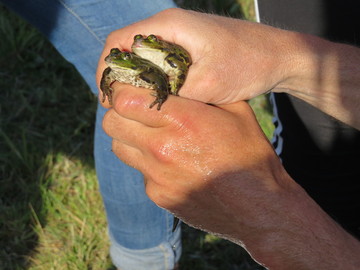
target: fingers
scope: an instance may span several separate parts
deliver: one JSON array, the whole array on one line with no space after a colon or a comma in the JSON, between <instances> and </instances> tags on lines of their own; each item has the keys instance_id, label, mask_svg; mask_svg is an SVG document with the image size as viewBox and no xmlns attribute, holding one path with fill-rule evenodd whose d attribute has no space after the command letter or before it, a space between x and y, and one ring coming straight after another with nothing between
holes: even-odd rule
<instances>
[{"instance_id":1,"label":"fingers","mask_svg":"<svg viewBox=\"0 0 360 270\"><path fill-rule=\"evenodd\" d=\"M152 145L152 141L155 141L157 137L156 134L156 129L146 126L139 122L125 118L120 115L113 109L110 109L105 115L103 121L103 128L106 133L118 144L123 144L134 148L140 150L138 151L144 155L149 152L147 151L148 147ZM116 153L114 148L113 151Z\"/></svg>"},{"instance_id":2,"label":"fingers","mask_svg":"<svg viewBox=\"0 0 360 270\"><path fill-rule=\"evenodd\" d=\"M132 167L139 170L144 168L144 161L143 163L144 157L142 151L135 147L129 145L121 141L114 139L113 138L112 145L112 150L118 158L131 167Z\"/></svg>"},{"instance_id":3,"label":"fingers","mask_svg":"<svg viewBox=\"0 0 360 270\"><path fill-rule=\"evenodd\" d=\"M154 101L155 97L150 94L154 91L138 87L136 87L115 82L113 85L114 90L113 105L114 110L120 115L125 118L139 122L149 127L162 127L169 126L171 123L174 128L179 127L190 118L195 118L205 113L209 106L201 102L190 100L177 96L169 95L167 99L162 105L161 110L157 110L156 106L149 108L150 104Z\"/></svg>"},{"instance_id":4,"label":"fingers","mask_svg":"<svg viewBox=\"0 0 360 270\"><path fill-rule=\"evenodd\" d=\"M131 85L123 84L115 82L113 85L114 92L113 95L113 106L115 111L120 115L125 118L135 121L140 122L144 125L151 127L161 127L167 123L167 118L166 120L168 103L170 98L163 104L160 111L158 110L156 106L150 108L150 105L155 101L154 91L140 87L135 87Z\"/></svg>"},{"instance_id":5,"label":"fingers","mask_svg":"<svg viewBox=\"0 0 360 270\"><path fill-rule=\"evenodd\" d=\"M154 98L149 90L135 87L118 83L114 85L113 108L106 113L103 120L103 128L106 133L116 141L138 149L145 155L150 155L158 150L161 144L161 140L173 131L178 129L177 125L182 125L183 116L176 118L178 111L173 109L177 107L179 102L183 101L178 97L171 97L163 106L159 112L156 108L148 108ZM175 98L178 102L171 100Z\"/></svg>"},{"instance_id":6,"label":"fingers","mask_svg":"<svg viewBox=\"0 0 360 270\"><path fill-rule=\"evenodd\" d=\"M172 42L178 42L184 38L178 36L183 33L174 29L178 29L183 26L178 23L182 22L183 25L189 24L185 18L191 16L189 11L177 8L171 8L162 11L144 20L135 23L123 28L117 30L111 33L108 37L106 41L105 48L112 49L110 48L116 47L120 49L130 51L134 36L138 34L146 35L154 34L165 40ZM190 43L192 42L188 41Z\"/></svg>"}]
</instances>

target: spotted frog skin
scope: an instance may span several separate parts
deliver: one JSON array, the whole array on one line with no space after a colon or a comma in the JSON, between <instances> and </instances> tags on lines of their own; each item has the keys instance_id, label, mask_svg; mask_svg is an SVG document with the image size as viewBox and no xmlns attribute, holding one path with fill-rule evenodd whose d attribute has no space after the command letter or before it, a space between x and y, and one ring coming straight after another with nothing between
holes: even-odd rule
<instances>
[{"instance_id":1,"label":"spotted frog skin","mask_svg":"<svg viewBox=\"0 0 360 270\"><path fill-rule=\"evenodd\" d=\"M102 103L107 97L111 106L112 104L112 98L113 90L110 85L115 81L118 81L122 83L131 84L138 87L143 87L155 90L154 96L156 97L155 101L149 106L151 108L158 103L157 109L159 110L168 97L169 91L169 86L168 77L161 68L149 61L129 52L121 52L118 48L113 48L105 59L105 61L108 66L103 73L100 85L100 88L103 93Z\"/></svg>"},{"instance_id":2,"label":"spotted frog skin","mask_svg":"<svg viewBox=\"0 0 360 270\"><path fill-rule=\"evenodd\" d=\"M178 95L179 90L184 83L186 78L189 67L191 64L191 58L188 52L182 47L176 44L170 43L160 39L154 35L150 35L144 38L141 34L134 36L134 41L132 45L132 49L134 53L154 63L160 67L167 74L169 78L170 88L170 93L173 95Z\"/></svg>"}]
</instances>

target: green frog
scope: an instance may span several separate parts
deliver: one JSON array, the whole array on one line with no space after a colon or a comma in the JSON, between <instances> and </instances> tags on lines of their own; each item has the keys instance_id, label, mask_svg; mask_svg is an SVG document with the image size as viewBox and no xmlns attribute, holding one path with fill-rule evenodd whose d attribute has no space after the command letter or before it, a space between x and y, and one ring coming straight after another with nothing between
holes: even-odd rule
<instances>
[{"instance_id":1,"label":"green frog","mask_svg":"<svg viewBox=\"0 0 360 270\"><path fill-rule=\"evenodd\" d=\"M176 44L175 44L161 40L154 35L150 35L144 38L141 34L134 36L134 41L132 45L132 51L139 56L148 60L159 66L167 74L169 78L170 88L170 93L173 95L178 95L179 90L184 83L186 78L189 67L191 64L191 58L189 53L182 47Z\"/></svg>"},{"instance_id":2,"label":"green frog","mask_svg":"<svg viewBox=\"0 0 360 270\"><path fill-rule=\"evenodd\" d=\"M138 87L143 87L157 91L153 94L156 98L155 101L149 106L151 108L158 103L157 110L160 110L161 106L166 100L170 92L169 89L169 84L168 77L162 69L148 60L129 52L123 52L116 48L113 48L105 59L105 61L108 66L104 71L101 79L100 88L103 93L102 103L107 97L111 106L112 104L112 98L113 90L110 85L115 81L118 81L124 83L131 84Z\"/></svg>"}]
</instances>

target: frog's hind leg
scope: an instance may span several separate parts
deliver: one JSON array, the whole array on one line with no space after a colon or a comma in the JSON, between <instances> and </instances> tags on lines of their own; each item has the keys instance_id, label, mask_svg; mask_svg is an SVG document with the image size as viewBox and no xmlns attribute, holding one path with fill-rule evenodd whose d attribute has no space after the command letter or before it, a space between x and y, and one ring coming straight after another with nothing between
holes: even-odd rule
<instances>
[{"instance_id":1,"label":"frog's hind leg","mask_svg":"<svg viewBox=\"0 0 360 270\"><path fill-rule=\"evenodd\" d=\"M154 72L153 70L148 70L150 71L143 72L139 75L140 79L141 79L147 83L148 83L150 87L149 88L154 90L156 92L150 94L156 97L156 99L150 105L149 107L151 108L157 104L158 104L157 109L158 110L160 110L163 103L167 100L168 94L168 81L165 77L157 76Z\"/></svg>"}]
</instances>

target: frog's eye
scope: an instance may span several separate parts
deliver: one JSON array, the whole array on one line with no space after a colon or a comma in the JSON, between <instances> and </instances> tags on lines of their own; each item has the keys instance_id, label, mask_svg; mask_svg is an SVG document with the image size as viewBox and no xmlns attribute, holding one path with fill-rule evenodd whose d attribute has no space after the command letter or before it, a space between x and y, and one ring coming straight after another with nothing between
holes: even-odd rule
<instances>
[{"instance_id":1,"label":"frog's eye","mask_svg":"<svg viewBox=\"0 0 360 270\"><path fill-rule=\"evenodd\" d=\"M143 38L144 37L140 34L134 36L134 40L138 40Z\"/></svg>"},{"instance_id":2,"label":"frog's eye","mask_svg":"<svg viewBox=\"0 0 360 270\"><path fill-rule=\"evenodd\" d=\"M154 35L152 34L148 36L147 39L152 42L157 42L158 40L158 38Z\"/></svg>"},{"instance_id":3,"label":"frog's eye","mask_svg":"<svg viewBox=\"0 0 360 270\"><path fill-rule=\"evenodd\" d=\"M124 60L128 60L132 58L132 55L128 52L124 52L121 54L121 58Z\"/></svg>"}]
</instances>

